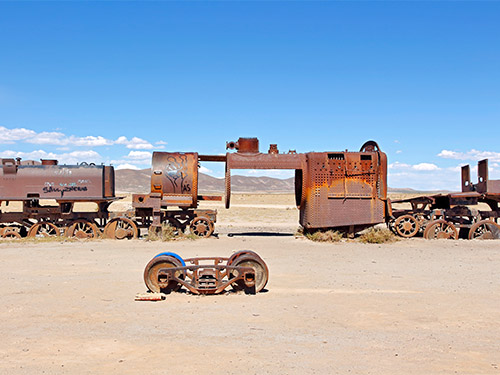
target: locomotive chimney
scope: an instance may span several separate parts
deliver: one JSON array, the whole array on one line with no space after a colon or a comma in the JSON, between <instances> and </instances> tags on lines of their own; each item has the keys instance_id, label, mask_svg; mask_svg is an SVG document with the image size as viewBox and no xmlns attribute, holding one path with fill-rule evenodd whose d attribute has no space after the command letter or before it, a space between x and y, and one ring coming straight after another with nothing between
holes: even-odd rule
<instances>
[{"instance_id":1,"label":"locomotive chimney","mask_svg":"<svg viewBox=\"0 0 500 375\"><path fill-rule=\"evenodd\" d=\"M51 165L58 165L58 161L54 159L41 159L41 161L42 165L46 165L44 166Z\"/></svg>"},{"instance_id":2,"label":"locomotive chimney","mask_svg":"<svg viewBox=\"0 0 500 375\"><path fill-rule=\"evenodd\" d=\"M242 138L240 137L237 142L232 142L234 141L228 142L226 144L226 149L232 149L230 150L236 149L238 153L259 153L259 142L257 138Z\"/></svg>"}]
</instances>

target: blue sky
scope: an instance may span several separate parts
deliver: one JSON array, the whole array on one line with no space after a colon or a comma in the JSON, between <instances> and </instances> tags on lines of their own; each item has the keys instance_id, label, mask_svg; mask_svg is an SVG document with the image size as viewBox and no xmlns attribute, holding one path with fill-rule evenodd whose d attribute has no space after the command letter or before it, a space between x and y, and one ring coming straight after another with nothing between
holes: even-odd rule
<instances>
[{"instance_id":1,"label":"blue sky","mask_svg":"<svg viewBox=\"0 0 500 375\"><path fill-rule=\"evenodd\" d=\"M24 158L56 157L67 163L86 161L112 163L117 167L148 168L152 150L193 151L208 154L225 153L225 142L243 136L258 136L264 152L270 143L277 143L280 150L314 151L357 150L368 139L376 140L389 157L389 186L422 189L459 189L459 166L489 156L491 176L500 179L500 2L364 2L208 1L204 2L0 2L0 157L20 156ZM222 176L222 166L206 163L211 175ZM272 171L267 174L286 178L288 172Z\"/></svg>"}]
</instances>

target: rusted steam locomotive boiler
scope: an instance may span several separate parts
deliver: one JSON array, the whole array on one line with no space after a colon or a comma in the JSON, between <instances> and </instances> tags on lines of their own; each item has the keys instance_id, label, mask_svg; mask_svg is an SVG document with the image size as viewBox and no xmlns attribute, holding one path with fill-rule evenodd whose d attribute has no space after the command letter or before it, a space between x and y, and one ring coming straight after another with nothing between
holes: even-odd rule
<instances>
[{"instance_id":1,"label":"rusted steam locomotive boiler","mask_svg":"<svg viewBox=\"0 0 500 375\"><path fill-rule=\"evenodd\" d=\"M268 153L260 153L258 138L241 138L236 142L229 142L226 148L238 150L234 153L227 153L225 182L226 186L225 203L227 209L230 205L231 169L295 169L295 192L296 204L300 211L300 225L307 231L331 228L352 233L385 221L388 210L387 191L387 158L375 141L367 141L358 152L341 151L298 153L291 149L288 153L279 153L277 145L271 144ZM200 160L209 160L209 157L200 156Z\"/></svg>"}]
</instances>

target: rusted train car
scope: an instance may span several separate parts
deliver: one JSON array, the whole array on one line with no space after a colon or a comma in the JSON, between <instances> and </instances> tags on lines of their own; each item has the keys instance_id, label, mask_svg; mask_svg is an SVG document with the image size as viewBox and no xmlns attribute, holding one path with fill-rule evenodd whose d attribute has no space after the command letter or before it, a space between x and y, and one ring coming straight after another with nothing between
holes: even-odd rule
<instances>
[{"instance_id":1,"label":"rusted train car","mask_svg":"<svg viewBox=\"0 0 500 375\"><path fill-rule=\"evenodd\" d=\"M225 163L225 207L230 208L231 184L231 171L237 169L289 169L295 171L295 196L297 206L300 210L300 223L306 231L333 228L352 233L385 221L390 209L387 198L387 158L374 141L366 142L358 152L341 151L298 153L292 150L281 154L273 143L267 153L260 153L258 138L241 138L236 142L227 142L226 147L229 151L224 155L202 155L192 152L154 152L152 159L151 189L149 194L134 194L132 200L132 210L118 214L108 212L109 205L116 200L113 167L82 164L76 165L60 165L54 160L42 160L41 165L23 165L20 160L3 159L0 183L0 201L21 202L23 208L14 212L0 212L0 234L4 237L64 235L82 238L94 238L102 233L104 237L120 239L137 237L142 229L161 231L165 222L183 231L187 228L196 235L206 237L213 233L217 214L215 210L198 210L198 202L202 200L223 200L220 196L198 195L198 173L199 163L204 161ZM75 212L74 205L79 202L91 202L97 204L97 209L86 212ZM46 199L52 200L55 204L43 204Z\"/></svg>"},{"instance_id":2,"label":"rusted train car","mask_svg":"<svg viewBox=\"0 0 500 375\"><path fill-rule=\"evenodd\" d=\"M388 225L397 235L408 238L420 235L427 239L458 239L459 237L473 239L477 238L484 239L500 239L500 180L489 180L488 160L486 159L478 162L478 184L473 184L470 177L470 165L462 166L462 191L453 193L445 194L428 195L395 201L392 203L410 205L412 208L398 209L393 209L393 216Z\"/></svg>"},{"instance_id":3,"label":"rusted train car","mask_svg":"<svg viewBox=\"0 0 500 375\"><path fill-rule=\"evenodd\" d=\"M100 166L83 163L79 165L58 165L57 160L42 160L40 165L23 165L20 159L3 159L0 171L0 202L21 202L20 207L16 211L0 212L0 234L3 238L29 236L46 236L59 235L63 229L67 236L83 238L96 237L99 232L99 227L104 228L109 222L108 206L114 201L118 199L115 195L115 187L114 168L110 166ZM75 203L93 203L97 206L94 210L86 212L74 212ZM48 200L53 204L44 204Z\"/></svg>"}]
</instances>

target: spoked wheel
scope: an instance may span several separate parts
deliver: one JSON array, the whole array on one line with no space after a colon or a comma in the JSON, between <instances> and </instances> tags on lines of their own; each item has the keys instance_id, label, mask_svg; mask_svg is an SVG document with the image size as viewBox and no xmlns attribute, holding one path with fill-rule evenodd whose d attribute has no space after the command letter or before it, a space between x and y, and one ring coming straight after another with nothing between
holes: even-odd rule
<instances>
[{"instance_id":1,"label":"spoked wheel","mask_svg":"<svg viewBox=\"0 0 500 375\"><path fill-rule=\"evenodd\" d=\"M481 220L473 225L470 229L468 237L471 239L496 239L500 238L500 225L490 220Z\"/></svg>"},{"instance_id":2,"label":"spoked wheel","mask_svg":"<svg viewBox=\"0 0 500 375\"><path fill-rule=\"evenodd\" d=\"M440 219L429 222L424 232L424 238L429 239L458 239L458 232L454 225L442 219Z\"/></svg>"},{"instance_id":3,"label":"spoked wheel","mask_svg":"<svg viewBox=\"0 0 500 375\"><path fill-rule=\"evenodd\" d=\"M48 222L41 222L35 224L30 228L28 233L28 237L39 237L37 238L46 237L56 237L60 235L60 233L59 229L55 224Z\"/></svg>"},{"instance_id":4,"label":"spoked wheel","mask_svg":"<svg viewBox=\"0 0 500 375\"><path fill-rule=\"evenodd\" d=\"M269 273L266 263L254 251L244 250L235 253L230 257L227 264L231 266L235 266L250 267L254 269L255 273L255 289L251 288L247 288L243 280L239 280L231 285L236 290L244 290L250 293L258 293L265 287L268 281ZM229 278L235 277L230 273Z\"/></svg>"},{"instance_id":5,"label":"spoked wheel","mask_svg":"<svg viewBox=\"0 0 500 375\"><path fill-rule=\"evenodd\" d=\"M394 225L397 233L401 236L407 238L415 236L418 232L420 228L418 221L411 215L404 215L397 218Z\"/></svg>"},{"instance_id":6,"label":"spoked wheel","mask_svg":"<svg viewBox=\"0 0 500 375\"><path fill-rule=\"evenodd\" d=\"M67 228L65 233L66 237L71 237L81 239L86 239L97 238L98 230L97 226L93 223L84 219L80 219L75 221Z\"/></svg>"},{"instance_id":7,"label":"spoked wheel","mask_svg":"<svg viewBox=\"0 0 500 375\"><path fill-rule=\"evenodd\" d=\"M9 239L18 239L22 238L21 234L18 231L10 229L6 229L2 234L2 238Z\"/></svg>"},{"instance_id":8,"label":"spoked wheel","mask_svg":"<svg viewBox=\"0 0 500 375\"><path fill-rule=\"evenodd\" d=\"M146 266L144 273L144 280L147 287L151 292L160 293L158 292L168 293L179 290L182 285L177 282L172 280L168 281L164 275L160 275L159 272L161 269L181 267L185 264L179 260L181 259L177 254L167 255L160 254L153 258ZM184 279L184 275L182 271L176 271L174 276L180 279ZM160 285L166 283L166 285Z\"/></svg>"},{"instance_id":9,"label":"spoked wheel","mask_svg":"<svg viewBox=\"0 0 500 375\"><path fill-rule=\"evenodd\" d=\"M202 237L208 237L212 234L214 230L214 226L212 221L209 219L205 217L197 217L191 222L190 227L190 229L191 233L197 236Z\"/></svg>"},{"instance_id":10,"label":"spoked wheel","mask_svg":"<svg viewBox=\"0 0 500 375\"><path fill-rule=\"evenodd\" d=\"M113 219L106 225L104 229L103 234L105 238L116 239L128 239L137 238L138 234L138 230L137 226L131 219L123 217Z\"/></svg>"}]
</instances>

